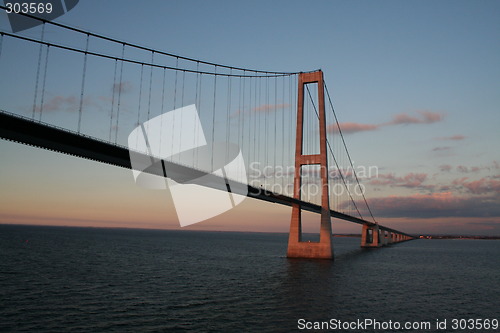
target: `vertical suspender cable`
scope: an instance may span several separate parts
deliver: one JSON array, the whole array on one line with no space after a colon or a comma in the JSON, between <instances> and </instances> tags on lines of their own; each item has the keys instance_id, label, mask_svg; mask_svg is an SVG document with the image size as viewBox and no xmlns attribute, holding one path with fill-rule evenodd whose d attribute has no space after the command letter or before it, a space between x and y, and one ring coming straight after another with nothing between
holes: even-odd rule
<instances>
[{"instance_id":1,"label":"vertical suspender cable","mask_svg":"<svg viewBox=\"0 0 500 333\"><path fill-rule=\"evenodd\" d=\"M226 121L226 160L227 162L229 158L230 128L230 119L231 99L231 77L230 75L227 79L228 81L227 100ZM230 73L232 76L232 69L230 69Z\"/></svg>"},{"instance_id":2,"label":"vertical suspender cable","mask_svg":"<svg viewBox=\"0 0 500 333\"><path fill-rule=\"evenodd\" d=\"M274 140L272 145L274 149L274 164L273 169L274 167L273 180L274 180L273 184L276 184L276 162L277 150L276 152L277 144L277 114L278 110L277 93L277 76L273 79L275 80L274 99Z\"/></svg>"},{"instance_id":3,"label":"vertical suspender cable","mask_svg":"<svg viewBox=\"0 0 500 333\"><path fill-rule=\"evenodd\" d=\"M255 141L255 161L257 161L260 163L257 165L261 165L262 159L261 155L262 155L261 143L262 141L262 125L261 127L262 112L256 112L254 123L255 123L255 130L254 128L256 138ZM256 81L255 96L255 105L258 106L262 105L261 100L262 78L258 77ZM257 178L260 183L262 181L258 178Z\"/></svg>"},{"instance_id":4,"label":"vertical suspender cable","mask_svg":"<svg viewBox=\"0 0 500 333\"><path fill-rule=\"evenodd\" d=\"M185 75L186 73L183 69L182 73L183 71L182 78L182 84L181 101L181 107L184 107L184 100L185 84Z\"/></svg>"},{"instance_id":5,"label":"vertical suspender cable","mask_svg":"<svg viewBox=\"0 0 500 333\"><path fill-rule=\"evenodd\" d=\"M244 151L245 137L244 138L245 128L245 121L244 121L246 110L245 100L246 88L246 82L245 78L242 78L242 93L241 91L242 97L242 105L240 111L240 122L241 128L240 126L241 132L241 145L240 147L241 151ZM240 170L238 165L238 172Z\"/></svg>"},{"instance_id":6,"label":"vertical suspender cable","mask_svg":"<svg viewBox=\"0 0 500 333\"><path fill-rule=\"evenodd\" d=\"M166 70L167 69L163 68L163 72L162 89L161 108L161 114L165 113L164 112L164 101L165 97L166 77ZM160 136L159 141L160 139L159 145L160 153L160 157L163 156L162 153L162 140L163 134L162 136L163 128L163 120L160 124Z\"/></svg>"},{"instance_id":7,"label":"vertical suspender cable","mask_svg":"<svg viewBox=\"0 0 500 333\"><path fill-rule=\"evenodd\" d=\"M202 92L203 94L202 88L202 84L203 74L200 73L200 77L199 92L199 117L201 120L202 110ZM198 152L196 152L197 156L197 162L199 158L198 153ZM201 129L200 129L201 131L203 130Z\"/></svg>"},{"instance_id":8,"label":"vertical suspender cable","mask_svg":"<svg viewBox=\"0 0 500 333\"><path fill-rule=\"evenodd\" d=\"M0 32L0 58L1 58L3 43L4 36L3 32Z\"/></svg>"},{"instance_id":9,"label":"vertical suspender cable","mask_svg":"<svg viewBox=\"0 0 500 333\"><path fill-rule=\"evenodd\" d=\"M284 153L285 123L285 110L287 109L285 105L285 78L283 75L282 80L282 96L281 100L283 104L282 114L281 127L282 140L281 141L281 170L282 168L281 177L281 194L285 195L286 193L284 189L285 184L284 181L284 167L286 164L284 158Z\"/></svg>"},{"instance_id":10,"label":"vertical suspender cable","mask_svg":"<svg viewBox=\"0 0 500 333\"><path fill-rule=\"evenodd\" d=\"M137 120L135 126L139 126L140 124L140 116L142 100L142 94L143 78L144 66L145 65L141 64L140 84L139 94L138 109ZM138 137L139 131L136 131L137 136L136 137L136 146L138 142Z\"/></svg>"},{"instance_id":11,"label":"vertical suspender cable","mask_svg":"<svg viewBox=\"0 0 500 333\"><path fill-rule=\"evenodd\" d=\"M151 59L150 74L149 87L149 91L148 106L146 122L146 126L149 126L149 122L147 122L150 118L151 105L152 89L153 72L154 56L154 51L152 51ZM151 154L153 154L152 151Z\"/></svg>"},{"instance_id":12,"label":"vertical suspender cable","mask_svg":"<svg viewBox=\"0 0 500 333\"><path fill-rule=\"evenodd\" d=\"M253 82L252 85L252 92L253 92L250 96L250 98L252 102L254 110L253 110L251 118L249 122L249 126L251 129L251 135L249 138L251 142L249 145L249 156L252 158L248 160L251 160L252 162L256 159L255 155L256 149L256 136L257 136L255 123L256 125L257 112L256 110L258 106L256 98L257 90L257 82L260 78L256 77Z\"/></svg>"},{"instance_id":13,"label":"vertical suspender cable","mask_svg":"<svg viewBox=\"0 0 500 333\"><path fill-rule=\"evenodd\" d=\"M42 93L40 106L40 110L39 121L41 121L43 109L44 100L45 92L46 81L47 73L48 62L49 56L49 50L50 46L48 44L46 50L45 63L43 79L42 88Z\"/></svg>"},{"instance_id":14,"label":"vertical suspender cable","mask_svg":"<svg viewBox=\"0 0 500 333\"><path fill-rule=\"evenodd\" d=\"M199 109L198 96L198 85L199 77L201 74L199 72L199 62L197 62L196 69L197 73L196 74L196 78L195 95L195 104L197 107L197 109Z\"/></svg>"},{"instance_id":15,"label":"vertical suspender cable","mask_svg":"<svg viewBox=\"0 0 500 333\"><path fill-rule=\"evenodd\" d=\"M184 107L184 91L185 85L184 87L185 79L185 71L183 71L182 79L182 83L181 100L181 108ZM182 138L183 128L182 130L183 122L183 118L181 115L180 126L180 134ZM181 157L179 155L179 162L181 161Z\"/></svg>"},{"instance_id":16,"label":"vertical suspender cable","mask_svg":"<svg viewBox=\"0 0 500 333\"><path fill-rule=\"evenodd\" d=\"M265 167L267 168L269 160L268 159L268 147L269 143L268 136L268 126L269 120L267 119L268 113L264 111L265 117L265 141L264 145L265 157ZM269 79L270 78L266 77L266 88L265 99L265 103L264 108L266 105L269 106ZM267 176L265 182L265 187L267 187Z\"/></svg>"},{"instance_id":17,"label":"vertical suspender cable","mask_svg":"<svg viewBox=\"0 0 500 333\"><path fill-rule=\"evenodd\" d=\"M123 62L125 49L125 44L122 44L122 49L120 75L118 86L118 98L117 113L115 129L115 141L114 139L115 144L117 143L117 139L119 128L119 120L121 101L121 94L123 86L123 74L124 60Z\"/></svg>"},{"instance_id":18,"label":"vertical suspender cable","mask_svg":"<svg viewBox=\"0 0 500 333\"><path fill-rule=\"evenodd\" d=\"M201 119L202 109L202 83L203 75L202 73L198 73L199 77L199 92L198 97L199 115Z\"/></svg>"},{"instance_id":19,"label":"vertical suspender cable","mask_svg":"<svg viewBox=\"0 0 500 333\"><path fill-rule=\"evenodd\" d=\"M215 66L214 69L214 74L215 72L214 79L214 84L213 105L212 126L212 145L211 164L211 168L210 172L214 171L214 152L215 132L215 121L216 103L216 99L217 79L217 66Z\"/></svg>"},{"instance_id":20,"label":"vertical suspender cable","mask_svg":"<svg viewBox=\"0 0 500 333\"><path fill-rule=\"evenodd\" d=\"M175 110L176 108L177 87L178 70L177 72L179 58L177 56L176 58L176 68L175 72L174 89L173 108L172 110ZM174 128L172 125L171 146L171 154L173 153L174 149ZM175 125L175 111L173 114L173 122Z\"/></svg>"},{"instance_id":21,"label":"vertical suspender cable","mask_svg":"<svg viewBox=\"0 0 500 333\"><path fill-rule=\"evenodd\" d=\"M200 112L199 108L198 93L198 84L199 78L201 74L199 74L201 73L196 73L196 78L195 97L195 106L198 111L198 113ZM193 164L195 167L196 169L197 163L197 154L196 156L197 149L193 149ZM198 125L196 122L194 131L196 139L198 136ZM197 62L196 69L197 72L199 71L199 62Z\"/></svg>"},{"instance_id":22,"label":"vertical suspender cable","mask_svg":"<svg viewBox=\"0 0 500 333\"><path fill-rule=\"evenodd\" d=\"M246 122L248 127L248 143L246 151L247 153L247 160L250 160L250 154L252 146L251 145L251 137L252 133L251 128L251 121L253 117L253 115L255 111L256 106L255 105L253 109L252 106L252 87L253 89L252 81L252 77L249 78L249 83L248 108L249 112L248 113L248 121Z\"/></svg>"},{"instance_id":23,"label":"vertical suspender cable","mask_svg":"<svg viewBox=\"0 0 500 333\"><path fill-rule=\"evenodd\" d=\"M88 54L89 38L89 34L87 34L85 51L83 69L82 81L81 90L80 101L79 110L78 129L78 133L80 133L81 127L82 113L83 105L84 91L86 74L87 62Z\"/></svg>"},{"instance_id":24,"label":"vertical suspender cable","mask_svg":"<svg viewBox=\"0 0 500 333\"><path fill-rule=\"evenodd\" d=\"M117 88L116 79L117 73L118 61L119 60L115 59L114 72L114 77L112 89L112 93L111 110L109 135L109 142L111 142L112 129L113 125L114 103L115 105L115 93Z\"/></svg>"},{"instance_id":25,"label":"vertical suspender cable","mask_svg":"<svg viewBox=\"0 0 500 333\"><path fill-rule=\"evenodd\" d=\"M174 111L176 108L177 90L177 86L178 70L177 72L178 64L178 58L176 58L176 69L175 73L174 90L173 108ZM174 119L175 121L175 118Z\"/></svg>"},{"instance_id":26,"label":"vertical suspender cable","mask_svg":"<svg viewBox=\"0 0 500 333\"><path fill-rule=\"evenodd\" d=\"M40 71L42 54L43 45L45 44L41 43L40 43L38 60L38 64L36 76L35 86L34 97L32 113L32 118L34 121L35 117L36 105L37 99L38 87ZM45 25L45 21L42 25L41 37L41 41L42 43L44 39Z\"/></svg>"},{"instance_id":27,"label":"vertical suspender cable","mask_svg":"<svg viewBox=\"0 0 500 333\"><path fill-rule=\"evenodd\" d=\"M257 161L257 138L258 134L257 129L257 120L258 114L256 113L253 118L253 147L252 162ZM259 78L255 78L254 95L253 97L254 101L254 106L256 107L258 106L257 97L257 90Z\"/></svg>"},{"instance_id":28,"label":"vertical suspender cable","mask_svg":"<svg viewBox=\"0 0 500 333\"><path fill-rule=\"evenodd\" d=\"M240 95L241 93L240 100L240 110L238 120L238 139L240 144L240 148L242 152L243 151L244 143L244 134L245 116L246 112L245 101L245 97L246 81L245 77L241 77L243 78L240 78ZM246 75L246 71L244 71L244 75ZM238 170L239 172L239 167Z\"/></svg>"},{"instance_id":29,"label":"vertical suspender cable","mask_svg":"<svg viewBox=\"0 0 500 333\"><path fill-rule=\"evenodd\" d=\"M182 73L182 83L181 100L181 107L184 107L184 101L185 83L185 76L186 72L184 70ZM183 122L182 124L183 117L181 117L180 127L181 129L181 134L182 132L182 128Z\"/></svg>"},{"instance_id":30,"label":"vertical suspender cable","mask_svg":"<svg viewBox=\"0 0 500 333\"><path fill-rule=\"evenodd\" d=\"M238 146L241 147L240 136L241 116L243 111L242 108L241 100L242 98L242 82L243 78L241 77L239 78L238 93L238 108L237 117L238 115L237 124L237 134L236 132Z\"/></svg>"},{"instance_id":31,"label":"vertical suspender cable","mask_svg":"<svg viewBox=\"0 0 500 333\"><path fill-rule=\"evenodd\" d=\"M149 87L149 91L148 108L147 119L145 120L149 120L150 119L151 103L152 91L153 73L154 55L154 51L152 51L151 64L150 78Z\"/></svg>"}]
</instances>

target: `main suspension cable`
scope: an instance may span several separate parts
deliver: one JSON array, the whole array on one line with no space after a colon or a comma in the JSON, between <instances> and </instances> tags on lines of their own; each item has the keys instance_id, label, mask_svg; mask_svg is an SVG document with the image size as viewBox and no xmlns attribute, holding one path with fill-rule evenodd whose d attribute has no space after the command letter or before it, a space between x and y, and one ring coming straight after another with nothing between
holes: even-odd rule
<instances>
[{"instance_id":1,"label":"main suspension cable","mask_svg":"<svg viewBox=\"0 0 500 333\"><path fill-rule=\"evenodd\" d=\"M16 13L17 15L21 15L68 30L114 43L120 44L140 50L148 52L154 52L158 54L191 62L222 68L255 73L266 74L264 76L269 74L278 76L283 75L291 75L300 73L298 72L290 72L270 71L251 69L233 66L225 65L178 55L171 53L147 47L132 43L126 42L99 34L87 31L52 21L25 13ZM5 6L0 5L0 9L7 10ZM6 33L6 35L12 35L7 33ZM222 73L217 75L223 75Z\"/></svg>"},{"instance_id":2,"label":"main suspension cable","mask_svg":"<svg viewBox=\"0 0 500 333\"><path fill-rule=\"evenodd\" d=\"M356 210L361 218L362 220L363 218L350 192L346 183L346 181L338 164L332 149L328 140L326 138L326 142L332 155L334 161L341 176L343 182L345 186L351 200ZM307 91L315 112L319 121L319 114L317 110L311 95L308 87L305 85Z\"/></svg>"},{"instance_id":3,"label":"main suspension cable","mask_svg":"<svg viewBox=\"0 0 500 333\"><path fill-rule=\"evenodd\" d=\"M335 120L344 146L354 175L359 187L361 188L361 186L358 178L353 165L352 160L351 158L344 139L336 114L334 110L333 105L326 83L324 83L324 86L327 93L328 98L332 111ZM377 223L372 212L364 194L363 191L361 191L364 201L371 216L374 222Z\"/></svg>"}]
</instances>

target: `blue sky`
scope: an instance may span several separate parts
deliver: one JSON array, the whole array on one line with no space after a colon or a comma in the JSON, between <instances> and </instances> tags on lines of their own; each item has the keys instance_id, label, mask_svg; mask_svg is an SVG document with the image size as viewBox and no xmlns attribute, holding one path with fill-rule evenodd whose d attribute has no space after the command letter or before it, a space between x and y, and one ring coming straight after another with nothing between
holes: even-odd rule
<instances>
[{"instance_id":1,"label":"blue sky","mask_svg":"<svg viewBox=\"0 0 500 333\"><path fill-rule=\"evenodd\" d=\"M151 1L139 3L132 1L81 1L75 8L56 21L123 40L186 56L230 65L277 71L305 71L322 68L340 121L344 125L347 144L356 165L377 166L381 175L376 179L366 179L367 195L375 215L380 222L410 232L500 234L500 155L499 151L500 99L500 3L495 1L312 1L307 3L296 1ZM67 225L177 227L168 193L149 192L136 188L128 171L1 141L1 198L0 222L45 223L55 220ZM246 200L241 206L217 219L201 223L192 228L223 230L287 231L290 213L288 209ZM0 86L10 89L18 84L17 94L23 95L22 81L3 66L0 57ZM336 223L334 231L356 231L358 227ZM10 31L6 15L1 13L0 29ZM19 67L33 67L38 54L31 54L31 63L19 63ZM38 37L40 30L33 28L23 34ZM130 206L136 206L124 222L123 213ZM254 220L247 220L248 212L258 212ZM2 96L1 107L12 104ZM65 118L65 113L55 113L54 117ZM111 199L119 189L120 199Z\"/></svg>"}]
</instances>

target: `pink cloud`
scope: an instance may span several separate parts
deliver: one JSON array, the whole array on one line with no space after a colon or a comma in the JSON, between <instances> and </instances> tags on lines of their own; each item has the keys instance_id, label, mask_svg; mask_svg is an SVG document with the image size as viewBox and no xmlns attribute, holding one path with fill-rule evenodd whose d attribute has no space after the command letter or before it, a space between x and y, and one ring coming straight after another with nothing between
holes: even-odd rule
<instances>
[{"instance_id":1,"label":"pink cloud","mask_svg":"<svg viewBox=\"0 0 500 333\"><path fill-rule=\"evenodd\" d=\"M471 172L472 173L476 173L483 169L485 169L484 167L480 167L476 166L469 167L462 165L458 165L456 168L458 172L463 173L467 173Z\"/></svg>"},{"instance_id":2,"label":"pink cloud","mask_svg":"<svg viewBox=\"0 0 500 333\"><path fill-rule=\"evenodd\" d=\"M419 123L421 122L418 118L410 116L406 114L396 114L398 115L394 115L393 118L392 124L402 124Z\"/></svg>"},{"instance_id":3,"label":"pink cloud","mask_svg":"<svg viewBox=\"0 0 500 333\"><path fill-rule=\"evenodd\" d=\"M439 140L454 140L452 141L464 140L466 137L462 135L455 135L447 137L442 137L436 138Z\"/></svg>"},{"instance_id":4,"label":"pink cloud","mask_svg":"<svg viewBox=\"0 0 500 333\"><path fill-rule=\"evenodd\" d=\"M43 107L43 111L47 111L51 112L53 111L68 110L72 108L76 108L78 106L78 102L75 96L70 96L66 97L62 96L54 96L44 103ZM37 107L36 111L40 113L40 107Z\"/></svg>"},{"instance_id":5,"label":"pink cloud","mask_svg":"<svg viewBox=\"0 0 500 333\"><path fill-rule=\"evenodd\" d=\"M464 184L462 183L468 179L468 177L461 177L463 178L456 179L452 181L452 184L455 185L459 185Z\"/></svg>"},{"instance_id":6,"label":"pink cloud","mask_svg":"<svg viewBox=\"0 0 500 333\"><path fill-rule=\"evenodd\" d=\"M244 115L245 111L240 109L239 109L235 111L230 114L230 118L234 118L240 116L240 115Z\"/></svg>"},{"instance_id":7,"label":"pink cloud","mask_svg":"<svg viewBox=\"0 0 500 333\"><path fill-rule=\"evenodd\" d=\"M378 124L364 124L360 123L348 122L340 123L340 128L343 134L347 134L366 131L372 131L377 129L383 126L387 126L403 124L429 124L441 121L444 117L444 114L436 112L426 111L417 111L415 116L404 113L397 114L393 116L393 120L389 122ZM339 132L338 126L335 124L331 124L327 126L327 132L335 134ZM453 140L458 140L460 136L456 135Z\"/></svg>"},{"instance_id":8,"label":"pink cloud","mask_svg":"<svg viewBox=\"0 0 500 333\"><path fill-rule=\"evenodd\" d=\"M445 165L441 165L439 166L440 170L446 172L450 172L452 170L452 166L447 164Z\"/></svg>"},{"instance_id":9,"label":"pink cloud","mask_svg":"<svg viewBox=\"0 0 500 333\"><path fill-rule=\"evenodd\" d=\"M132 91L133 87L132 83L129 81L126 81L122 82L113 84L112 90L116 93L127 93L131 91Z\"/></svg>"},{"instance_id":10,"label":"pink cloud","mask_svg":"<svg viewBox=\"0 0 500 333\"><path fill-rule=\"evenodd\" d=\"M462 165L452 166L448 164L444 164L439 166L440 171L449 172L453 170L455 170L460 173L477 173L483 170L491 170L492 168L491 166L468 166ZM446 148L444 147L437 147L433 149L436 150L444 150L441 148ZM493 169L494 169L494 165L493 164Z\"/></svg>"},{"instance_id":11,"label":"pink cloud","mask_svg":"<svg viewBox=\"0 0 500 333\"><path fill-rule=\"evenodd\" d=\"M400 124L429 124L441 121L445 116L441 113L434 112L428 111L417 111L417 116L412 116L405 113L401 113L393 116L393 120L389 124L395 125Z\"/></svg>"},{"instance_id":12,"label":"pink cloud","mask_svg":"<svg viewBox=\"0 0 500 333\"><path fill-rule=\"evenodd\" d=\"M452 147L444 146L439 146L441 147L436 147L431 150L434 151L444 151L452 149L450 148Z\"/></svg>"},{"instance_id":13,"label":"pink cloud","mask_svg":"<svg viewBox=\"0 0 500 333\"><path fill-rule=\"evenodd\" d=\"M276 110L288 108L291 105L287 104L265 104L260 106L259 106L252 109L252 111L259 112L269 112L276 111Z\"/></svg>"},{"instance_id":14,"label":"pink cloud","mask_svg":"<svg viewBox=\"0 0 500 333\"><path fill-rule=\"evenodd\" d=\"M428 175L424 173L409 173L402 177L397 177L393 174L379 174L377 178L370 180L369 184L377 186L397 186L413 188L418 187L423 187L422 183L427 179Z\"/></svg>"},{"instance_id":15,"label":"pink cloud","mask_svg":"<svg viewBox=\"0 0 500 333\"><path fill-rule=\"evenodd\" d=\"M347 134L358 132L376 130L379 126L380 125L368 124L363 124L350 122L346 122L344 123L340 123L339 125L342 132L342 133ZM331 124L327 126L327 131L330 133L338 133L339 131L337 124Z\"/></svg>"},{"instance_id":16,"label":"pink cloud","mask_svg":"<svg viewBox=\"0 0 500 333\"><path fill-rule=\"evenodd\" d=\"M240 116L244 116L250 112L263 112L267 113L290 107L290 105L288 104L263 104L250 110L246 109L239 109L235 111L230 114L230 118L234 118Z\"/></svg>"},{"instance_id":17,"label":"pink cloud","mask_svg":"<svg viewBox=\"0 0 500 333\"><path fill-rule=\"evenodd\" d=\"M442 120L444 116L442 113L433 112L427 111L418 111L418 113L420 113L423 119L423 123L429 124L432 123L438 122Z\"/></svg>"},{"instance_id":18,"label":"pink cloud","mask_svg":"<svg viewBox=\"0 0 500 333\"><path fill-rule=\"evenodd\" d=\"M492 193L500 194L500 180L493 179L487 178L482 178L478 180L471 181L467 181L469 177L462 177L464 178L457 179L453 181L453 184L461 186L466 189L470 193L478 195Z\"/></svg>"},{"instance_id":19,"label":"pink cloud","mask_svg":"<svg viewBox=\"0 0 500 333\"><path fill-rule=\"evenodd\" d=\"M57 95L48 99L44 103L42 108L39 104L35 108L35 112L53 112L57 111L78 112L80 105L80 98L75 96L61 96ZM98 102L102 102L102 98L95 99L91 96L86 96L83 98L82 105L84 107L94 107L100 109L101 107Z\"/></svg>"},{"instance_id":20,"label":"pink cloud","mask_svg":"<svg viewBox=\"0 0 500 333\"><path fill-rule=\"evenodd\" d=\"M454 216L463 217L483 217L500 216L500 203L497 196L481 197L476 197L456 196L449 192L440 192L442 193L422 194L418 194L407 196L392 196L367 199L371 209L376 216L383 217L401 217L417 218L450 217ZM364 208L361 202L358 206Z\"/></svg>"}]
</instances>

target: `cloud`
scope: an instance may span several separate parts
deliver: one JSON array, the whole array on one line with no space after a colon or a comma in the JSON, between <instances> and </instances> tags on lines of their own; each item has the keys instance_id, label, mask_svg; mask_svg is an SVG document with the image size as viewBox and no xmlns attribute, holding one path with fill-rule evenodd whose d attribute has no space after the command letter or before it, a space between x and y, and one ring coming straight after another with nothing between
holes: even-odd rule
<instances>
[{"instance_id":1,"label":"cloud","mask_svg":"<svg viewBox=\"0 0 500 333\"><path fill-rule=\"evenodd\" d=\"M234 118L239 116L242 115L244 116L250 112L263 112L268 113L279 110L280 109L285 109L291 106L289 105L291 104L264 104L257 107L250 109L252 110L239 109L235 111L230 114L230 118Z\"/></svg>"},{"instance_id":2,"label":"cloud","mask_svg":"<svg viewBox=\"0 0 500 333\"><path fill-rule=\"evenodd\" d=\"M363 124L350 122L346 122L344 123L340 123L339 125L341 130L343 134L347 134L364 131L370 131L378 129L379 125L369 124ZM339 131L339 127L335 124L331 124L327 126L327 131L330 133L338 133Z\"/></svg>"},{"instance_id":3,"label":"cloud","mask_svg":"<svg viewBox=\"0 0 500 333\"><path fill-rule=\"evenodd\" d=\"M246 114L245 113L245 111L240 109L237 110L231 113L229 117L232 118L238 117L238 116Z\"/></svg>"},{"instance_id":4,"label":"cloud","mask_svg":"<svg viewBox=\"0 0 500 333\"><path fill-rule=\"evenodd\" d=\"M453 184L457 186L461 186L469 192L473 194L479 195L493 193L500 194L500 180L493 179L484 177L478 180L471 181L467 181L469 177L465 177L453 180ZM495 176L491 178L496 178Z\"/></svg>"},{"instance_id":5,"label":"cloud","mask_svg":"<svg viewBox=\"0 0 500 333\"><path fill-rule=\"evenodd\" d=\"M407 196L394 196L374 198L368 199L368 204L375 215L379 217L395 217L422 218L445 217L500 217L500 201L498 196L488 196L474 197L456 196L449 192L441 192L443 193L422 194L418 194ZM365 206L360 202L358 206L362 208Z\"/></svg>"},{"instance_id":6,"label":"cloud","mask_svg":"<svg viewBox=\"0 0 500 333\"><path fill-rule=\"evenodd\" d=\"M261 105L252 109L252 111L257 112L269 112L276 111L280 109L284 109L289 107L291 105L287 104L265 104Z\"/></svg>"},{"instance_id":7,"label":"cloud","mask_svg":"<svg viewBox=\"0 0 500 333\"><path fill-rule=\"evenodd\" d=\"M452 181L452 184L455 185L460 185L469 178L467 177L461 177L463 178L456 179Z\"/></svg>"},{"instance_id":8,"label":"cloud","mask_svg":"<svg viewBox=\"0 0 500 333\"><path fill-rule=\"evenodd\" d=\"M389 124L413 124L422 122L418 119L418 118L410 116L406 114L398 114L393 116L393 121Z\"/></svg>"},{"instance_id":9,"label":"cloud","mask_svg":"<svg viewBox=\"0 0 500 333\"><path fill-rule=\"evenodd\" d=\"M65 110L77 107L79 105L77 100L75 96L63 97L65 96L55 96L51 98L43 105L43 111L47 111L49 112L56 111ZM40 108L37 108L37 111L40 111Z\"/></svg>"},{"instance_id":10,"label":"cloud","mask_svg":"<svg viewBox=\"0 0 500 333\"><path fill-rule=\"evenodd\" d=\"M436 147L431 150L434 151L444 151L449 150L452 148L448 146L442 146L440 147Z\"/></svg>"},{"instance_id":11,"label":"cloud","mask_svg":"<svg viewBox=\"0 0 500 333\"><path fill-rule=\"evenodd\" d=\"M427 111L416 111L416 115L410 115L406 113L402 113L394 115L392 121L379 124L364 124L360 123L348 122L340 123L340 128L343 134L348 134L365 131L372 131L384 126L393 126L403 124L407 125L410 124L430 124L444 120L444 114L442 113ZM335 124L331 124L327 126L327 131L334 134L339 133L338 126ZM453 137L459 137L458 135Z\"/></svg>"},{"instance_id":12,"label":"cloud","mask_svg":"<svg viewBox=\"0 0 500 333\"><path fill-rule=\"evenodd\" d=\"M441 171L446 172L450 172L452 170L452 166L447 164L443 165L441 165L439 166L440 170Z\"/></svg>"},{"instance_id":13,"label":"cloud","mask_svg":"<svg viewBox=\"0 0 500 333\"><path fill-rule=\"evenodd\" d=\"M133 87L132 83L129 81L123 81L125 82L115 83L113 84L112 88L113 92L118 93L127 93L131 91L132 91Z\"/></svg>"},{"instance_id":14,"label":"cloud","mask_svg":"<svg viewBox=\"0 0 500 333\"><path fill-rule=\"evenodd\" d=\"M500 221L482 221L480 222L466 222L466 224L474 225L478 225L482 226L498 228L500 231Z\"/></svg>"},{"instance_id":15,"label":"cloud","mask_svg":"<svg viewBox=\"0 0 500 333\"><path fill-rule=\"evenodd\" d=\"M80 107L80 98L75 96L62 96L58 95L48 99L43 103L43 107L37 105L35 108L35 112L52 112L61 111L74 112L78 112ZM83 107L87 107L92 106L99 107L98 103L94 102L93 98L90 96L86 96L83 98L82 105Z\"/></svg>"},{"instance_id":16,"label":"cloud","mask_svg":"<svg viewBox=\"0 0 500 333\"><path fill-rule=\"evenodd\" d=\"M490 164L485 166L486 165L480 166L469 166L461 165L453 166L448 164L440 165L439 167L440 171L449 172L455 170L460 173L477 173L483 170L492 171L496 169L499 169L498 164L498 162L494 161ZM442 150L448 150L442 148L450 148L451 150L451 147L438 147L434 148L435 151Z\"/></svg>"},{"instance_id":17,"label":"cloud","mask_svg":"<svg viewBox=\"0 0 500 333\"><path fill-rule=\"evenodd\" d=\"M403 113L397 114L393 116L393 120L389 124L395 125L404 124L429 124L441 121L445 116L441 113L434 112L428 111L417 111L417 115L413 116Z\"/></svg>"},{"instance_id":18,"label":"cloud","mask_svg":"<svg viewBox=\"0 0 500 333\"><path fill-rule=\"evenodd\" d=\"M446 137L441 137L435 138L438 140L450 140L455 141L464 140L466 137L462 135L455 135Z\"/></svg>"},{"instance_id":19,"label":"cloud","mask_svg":"<svg viewBox=\"0 0 500 333\"><path fill-rule=\"evenodd\" d=\"M393 174L380 174L374 179L370 180L369 184L376 186L395 186L411 188L426 188L428 187L421 184L428 178L428 175L424 173L409 173L402 177L397 177Z\"/></svg>"}]
</instances>

